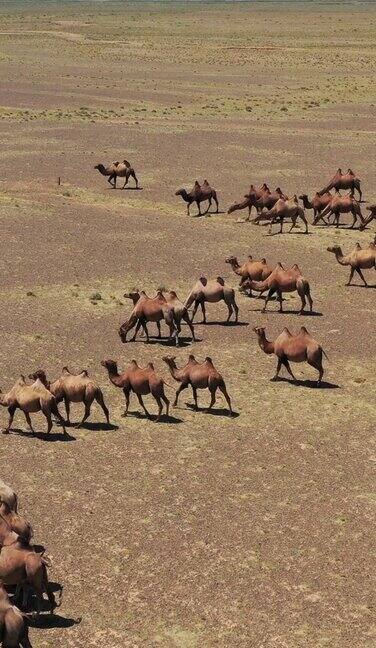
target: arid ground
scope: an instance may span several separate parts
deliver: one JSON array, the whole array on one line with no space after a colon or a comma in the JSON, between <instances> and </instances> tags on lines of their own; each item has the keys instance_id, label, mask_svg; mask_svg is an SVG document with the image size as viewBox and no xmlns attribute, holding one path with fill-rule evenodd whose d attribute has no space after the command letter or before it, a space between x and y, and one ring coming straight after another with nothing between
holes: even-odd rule
<instances>
[{"instance_id":1,"label":"arid ground","mask_svg":"<svg viewBox=\"0 0 376 648\"><path fill-rule=\"evenodd\" d=\"M37 436L30 436L22 413L16 414L14 433L1 437L1 476L19 492L20 509L34 524L36 542L44 543L53 561L50 578L65 585L62 605L52 619L44 618L29 632L34 648L86 647L241 648L364 648L376 645L374 586L375 438L375 288L344 287L349 274L325 248L338 242L347 251L374 238L374 224L364 232L311 226L310 232L267 236L267 228L241 222L246 213L227 215L228 205L242 198L251 183L278 185L288 194L313 192L323 186L338 167L353 168L361 179L366 201L375 202L376 9L371 5L237 4L20 3L3 1L0 8L0 48L1 388L6 391L18 376L42 367L54 378L65 364L74 372L85 368L102 384L114 426L108 429L96 405L89 423L81 429L70 428L67 442L58 426L47 440L43 416L33 415ZM231 253L243 260L248 254L289 265L297 262L311 283L315 315L298 317L299 300L293 295L285 299L286 314L279 315L274 301L266 315L260 313L263 302L237 293L241 325L224 326L225 305L208 306L209 326L196 326L199 342L175 350L161 343L121 345L116 329L131 310L122 293L136 286L152 295L159 286L176 290L183 299L199 275L219 276L237 289L238 280L224 260ZM161 359L168 351L182 364L192 351L200 360L209 354L225 378L238 417L228 418L222 397L213 413L191 410L192 394L187 390L170 420L158 424L142 417L135 397L127 420L123 418L124 398L109 382L99 361L108 356L122 367L134 357L142 364L152 360L169 384L174 384ZM277 362L259 350L252 327L264 325L271 339L287 326L296 331L303 323L328 353L324 388L314 388L315 371L306 365L294 365L300 383L270 382ZM189 219L175 189L190 185L207 177L219 193L221 214ZM93 165L129 158L140 177L142 191L113 191ZM375 271L365 272L370 284L376 284ZM82 406L73 407L73 421L81 416ZM208 405L208 393L200 392L200 405ZM146 396L148 407L155 413L155 403ZM1 413L1 426L8 420L5 408Z\"/></svg>"}]
</instances>

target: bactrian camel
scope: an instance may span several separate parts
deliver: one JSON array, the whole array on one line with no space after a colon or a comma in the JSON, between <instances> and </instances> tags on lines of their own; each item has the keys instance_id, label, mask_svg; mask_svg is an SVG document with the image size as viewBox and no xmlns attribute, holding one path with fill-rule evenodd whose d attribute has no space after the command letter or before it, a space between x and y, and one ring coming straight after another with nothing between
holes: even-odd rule
<instances>
[{"instance_id":1,"label":"bactrian camel","mask_svg":"<svg viewBox=\"0 0 376 648\"><path fill-rule=\"evenodd\" d=\"M211 187L206 179L201 186L196 179L193 189L188 193L185 188L180 189L175 192L175 196L181 196L183 200L187 203L187 215L190 215L190 205L195 202L198 208L198 215L202 216L201 207L201 203L207 201L208 201L208 206L204 214L207 214L212 204L212 200L214 200L216 207L216 213L218 213L219 206L217 194L215 189Z\"/></svg>"},{"instance_id":2,"label":"bactrian camel","mask_svg":"<svg viewBox=\"0 0 376 648\"><path fill-rule=\"evenodd\" d=\"M341 190L350 190L353 195L356 188L359 195L359 202L362 198L362 194L360 186L360 180L356 176L351 169L348 169L347 173L342 173L341 168L338 168L337 172L330 181L327 186L322 189L318 194L322 195L332 189Z\"/></svg>"},{"instance_id":3,"label":"bactrian camel","mask_svg":"<svg viewBox=\"0 0 376 648\"><path fill-rule=\"evenodd\" d=\"M235 316L235 322L237 322L239 309L235 300L235 290L225 285L223 277L218 277L214 280L208 280L202 276L193 287L187 299L185 306L188 308L193 304L192 323L200 305L203 316L203 323L206 323L206 312L205 303L216 303L223 301L227 304L228 312L227 323L234 312Z\"/></svg>"},{"instance_id":4,"label":"bactrian camel","mask_svg":"<svg viewBox=\"0 0 376 648\"><path fill-rule=\"evenodd\" d=\"M9 420L7 428L2 432L9 433L12 425L15 412L18 408L23 411L27 422L32 433L34 433L30 417L30 413L42 411L47 421L48 426L47 433L50 433L52 426L52 414L57 417L62 426L64 434L66 433L64 420L60 414L57 405L56 399L38 378L32 385L27 385L24 377L22 375L15 383L11 390L5 394L0 393L0 405L7 407L9 414Z\"/></svg>"},{"instance_id":5,"label":"bactrian camel","mask_svg":"<svg viewBox=\"0 0 376 648\"><path fill-rule=\"evenodd\" d=\"M317 191L310 201L306 193L299 196L299 199L302 200L304 209L312 209L314 213L314 222L316 217L321 215L321 213L328 205L332 201L333 195L329 192L320 195ZM317 219L316 222L317 223L319 219Z\"/></svg>"},{"instance_id":6,"label":"bactrian camel","mask_svg":"<svg viewBox=\"0 0 376 648\"><path fill-rule=\"evenodd\" d=\"M134 170L128 161L124 160L123 162L115 162L110 165L106 167L102 164L99 164L94 167L97 170L103 175L108 176L108 181L115 190L116 188L116 181L118 177L125 177L125 181L122 189L124 189L127 184L130 177L131 177L135 180L136 188L138 188L138 179Z\"/></svg>"},{"instance_id":7,"label":"bactrian camel","mask_svg":"<svg viewBox=\"0 0 376 648\"><path fill-rule=\"evenodd\" d=\"M175 357L166 356L162 358L166 362L172 376L180 385L176 393L173 407L177 407L179 394L190 385L192 389L196 411L198 409L197 394L197 389L209 389L211 396L211 401L207 411L210 411L214 405L216 400L216 392L218 388L223 393L229 408L230 415L233 413L230 399L222 375L216 370L210 357L206 357L204 363L198 363L193 355L190 355L187 364L180 368L178 368L175 361Z\"/></svg>"},{"instance_id":8,"label":"bactrian camel","mask_svg":"<svg viewBox=\"0 0 376 648\"><path fill-rule=\"evenodd\" d=\"M364 249L357 243L354 249L348 254L344 256L341 247L337 245L332 246L327 248L327 250L335 255L337 262L341 265L350 267L350 273L348 281L346 285L350 285L355 272L360 276L365 286L368 286L362 272L363 269L369 269L373 268L376 269L376 246L374 242Z\"/></svg>"},{"instance_id":9,"label":"bactrian camel","mask_svg":"<svg viewBox=\"0 0 376 648\"><path fill-rule=\"evenodd\" d=\"M4 501L0 505L0 550L3 545L10 531L12 531L17 534L24 543L30 543L33 533L31 525L28 521L13 510L12 511Z\"/></svg>"},{"instance_id":10,"label":"bactrian camel","mask_svg":"<svg viewBox=\"0 0 376 648\"><path fill-rule=\"evenodd\" d=\"M81 427L89 417L91 412L91 406L94 400L99 404L106 418L107 423L109 424L109 411L105 404L102 391L94 379L90 378L87 371L84 370L78 374L73 374L69 371L68 367L64 367L60 377L51 383L47 381L45 370L39 370L29 376L30 378L36 380L38 377L54 396L57 402L64 401L66 410L67 424L70 424L70 403L84 403L85 407L84 415L81 421L76 426Z\"/></svg>"},{"instance_id":11,"label":"bactrian camel","mask_svg":"<svg viewBox=\"0 0 376 648\"><path fill-rule=\"evenodd\" d=\"M169 409L169 401L164 392L165 381L155 373L154 365L151 362L144 368L139 367L136 361L132 360L128 368L119 374L117 364L114 360L108 359L101 362L102 366L106 368L111 382L117 387L122 389L126 400L126 408L123 416L127 416L129 407L130 395L132 392L136 394L137 398L147 417L151 417L143 402L142 396L150 394L154 397L158 405L158 415L156 421L160 420L163 409L162 401L166 406L166 414L168 417Z\"/></svg>"},{"instance_id":12,"label":"bactrian camel","mask_svg":"<svg viewBox=\"0 0 376 648\"><path fill-rule=\"evenodd\" d=\"M323 354L327 357L320 344L310 335L305 327L301 327L297 334L291 334L287 328L284 328L280 335L272 342L267 340L264 327L253 328L258 337L258 342L261 349L267 354L276 354L278 361L276 373L272 380L278 380L280 370L283 364L295 382L296 379L291 369L289 362L306 362L317 370L319 374L317 385L320 386L324 372L322 361Z\"/></svg>"},{"instance_id":13,"label":"bactrian camel","mask_svg":"<svg viewBox=\"0 0 376 648\"><path fill-rule=\"evenodd\" d=\"M256 189L252 184L248 193L244 195L244 200L238 203L234 203L228 210L228 215L238 210L248 208L248 216L245 221L249 221L251 215L252 207L255 207L258 215L252 222L256 224L265 217L264 209L268 210L272 208L279 199L287 199L287 196L283 193L279 187L272 193L265 183L260 187Z\"/></svg>"},{"instance_id":14,"label":"bactrian camel","mask_svg":"<svg viewBox=\"0 0 376 648\"><path fill-rule=\"evenodd\" d=\"M281 263L277 263L271 274L263 281L257 281L249 280L245 282L244 287L249 286L250 288L260 292L268 290L268 292L262 312L265 312L269 300L275 293L280 303L280 312L283 312L283 293L297 291L301 299L301 307L300 314L303 314L307 299L312 313L313 302L311 296L309 282L302 274L298 266L295 264L288 270L284 269Z\"/></svg>"},{"instance_id":15,"label":"bactrian camel","mask_svg":"<svg viewBox=\"0 0 376 648\"><path fill-rule=\"evenodd\" d=\"M316 217L313 224L316 224L321 219L325 221L326 216L334 215L334 220L338 229L339 225L339 218L341 213L351 213L353 216L353 221L350 227L350 229L354 228L355 224L359 218L360 222L360 228L363 228L365 224L365 220L361 212L359 202L350 194L342 196L337 192L325 209L318 215Z\"/></svg>"},{"instance_id":16,"label":"bactrian camel","mask_svg":"<svg viewBox=\"0 0 376 648\"><path fill-rule=\"evenodd\" d=\"M23 648L33 648L28 636L28 624L26 616L19 610L19 608L12 604L6 591L4 585L0 582L0 632L3 648L19 648L20 645Z\"/></svg>"},{"instance_id":17,"label":"bactrian camel","mask_svg":"<svg viewBox=\"0 0 376 648\"><path fill-rule=\"evenodd\" d=\"M290 200L279 199L271 210L265 212L265 216L270 219L269 232L270 234L272 231L272 227L274 223L280 221L280 233L283 233L283 222L288 219L291 219L292 223L289 231L290 233L295 226L299 217L305 225L305 233L308 233L308 223L305 216L304 210L298 203L296 195Z\"/></svg>"},{"instance_id":18,"label":"bactrian camel","mask_svg":"<svg viewBox=\"0 0 376 648\"><path fill-rule=\"evenodd\" d=\"M7 504L8 508L13 511L17 512L18 504L18 499L17 495L10 486L7 485L4 481L0 479L0 502Z\"/></svg>"},{"instance_id":19,"label":"bactrian camel","mask_svg":"<svg viewBox=\"0 0 376 648\"><path fill-rule=\"evenodd\" d=\"M239 286L242 290L244 282L248 279L257 280L264 280L270 275L273 269L272 266L268 265L265 258L258 260L254 260L250 254L247 259L241 266L236 257L232 256L227 258L224 262L230 264L235 274L241 277ZM252 291L249 289L249 296L252 297ZM262 293L259 296L261 297Z\"/></svg>"}]
</instances>

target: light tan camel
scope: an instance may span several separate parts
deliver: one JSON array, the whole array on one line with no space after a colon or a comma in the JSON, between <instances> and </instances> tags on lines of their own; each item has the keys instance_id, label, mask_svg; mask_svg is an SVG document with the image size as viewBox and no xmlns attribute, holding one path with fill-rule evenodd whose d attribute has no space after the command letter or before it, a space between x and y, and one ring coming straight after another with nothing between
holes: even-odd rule
<instances>
[{"instance_id":1,"label":"light tan camel","mask_svg":"<svg viewBox=\"0 0 376 648\"><path fill-rule=\"evenodd\" d=\"M218 213L219 206L217 193L215 189L211 187L206 179L201 186L196 179L194 186L190 192L187 192L185 188L180 189L175 192L175 196L181 196L183 200L187 203L187 215L190 216L190 206L195 202L198 208L198 215L202 216L201 207L201 203L207 201L208 201L208 206L203 215L207 214L212 204L212 200L214 200L216 207L216 213Z\"/></svg>"},{"instance_id":2,"label":"light tan camel","mask_svg":"<svg viewBox=\"0 0 376 648\"><path fill-rule=\"evenodd\" d=\"M365 224L365 220L361 212L359 202L350 194L343 196L336 192L331 201L327 206L314 220L313 224L315 225L321 219L325 221L325 217L328 216L334 215L334 220L338 229L339 225L339 218L341 213L351 213L353 216L353 222L350 227L350 229L354 228L356 222L359 218L361 229Z\"/></svg>"},{"instance_id":3,"label":"light tan camel","mask_svg":"<svg viewBox=\"0 0 376 648\"><path fill-rule=\"evenodd\" d=\"M17 648L21 645L22 648L32 648L32 645L29 639L27 619L17 607L11 603L7 593L3 584L0 582L0 633L3 648Z\"/></svg>"},{"instance_id":4,"label":"light tan camel","mask_svg":"<svg viewBox=\"0 0 376 648\"><path fill-rule=\"evenodd\" d=\"M66 434L65 423L59 412L55 398L38 378L32 385L27 385L24 377L22 375L15 383L9 392L3 395L0 389L0 405L7 407L9 414L9 420L7 428L2 433L9 433L12 425L15 412L18 409L22 410L31 431L34 435L34 432L30 417L30 413L42 411L47 421L48 426L47 433L50 433L52 426L52 419L51 414L54 414L62 425L63 433Z\"/></svg>"},{"instance_id":5,"label":"light tan camel","mask_svg":"<svg viewBox=\"0 0 376 648\"><path fill-rule=\"evenodd\" d=\"M37 613L39 616L43 603L43 593L46 592L49 601L51 615L58 605L51 587L48 580L47 567L50 563L47 557L36 551L33 546L26 543L13 531L9 531L8 535L4 540L0 555L0 581L6 586L22 586L24 594L24 604L25 608L27 604L27 599L30 588L35 591L37 598ZM60 601L62 593L62 588L60 585Z\"/></svg>"},{"instance_id":6,"label":"light tan camel","mask_svg":"<svg viewBox=\"0 0 376 648\"><path fill-rule=\"evenodd\" d=\"M257 291L262 292L268 289L268 294L262 312L265 312L269 300L275 293L280 303L280 312L283 312L283 304L282 294L286 292L292 292L297 291L301 299L301 307L300 314L303 314L307 299L310 306L310 310L312 313L313 302L311 296L309 282L302 274L298 266L295 263L290 269L285 270L279 262L265 281L255 281L249 280L243 284Z\"/></svg>"},{"instance_id":7,"label":"light tan camel","mask_svg":"<svg viewBox=\"0 0 376 648\"><path fill-rule=\"evenodd\" d=\"M272 227L275 222L280 221L280 233L283 233L283 224L285 220L291 219L292 223L289 231L290 233L295 226L299 217L305 225L305 233L308 234L308 223L305 216L304 210L298 203L296 194L293 198L288 200L280 199L275 203L274 207L265 213L265 216L270 219L269 230L269 235L272 231Z\"/></svg>"},{"instance_id":8,"label":"light tan camel","mask_svg":"<svg viewBox=\"0 0 376 648\"><path fill-rule=\"evenodd\" d=\"M323 354L327 357L321 346L308 332L306 328L302 326L297 334L292 335L288 329L284 328L280 335L273 342L267 341L264 327L253 328L257 335L260 348L267 354L276 354L278 361L276 373L272 380L278 380L280 370L283 364L295 382L296 379L290 367L289 362L306 362L317 370L319 374L317 385L320 386L324 372L322 364L322 358Z\"/></svg>"},{"instance_id":9,"label":"light tan camel","mask_svg":"<svg viewBox=\"0 0 376 648\"><path fill-rule=\"evenodd\" d=\"M330 203L333 197L333 196L330 192L326 192L320 195L317 191L310 202L306 193L299 196L299 199L302 200L304 209L312 209L314 213L314 222L318 222L320 219L321 213Z\"/></svg>"},{"instance_id":10,"label":"light tan camel","mask_svg":"<svg viewBox=\"0 0 376 648\"><path fill-rule=\"evenodd\" d=\"M230 416L233 413L230 398L227 392L226 386L222 376L216 369L210 357L206 357L204 363L198 363L193 355L190 355L187 364L179 369L175 362L175 357L166 356L162 358L169 368L171 375L180 385L176 393L173 407L177 407L179 394L191 384L196 409L198 408L197 399L197 389L209 389L211 396L211 400L208 411L212 409L216 399L216 392L219 388L224 396L228 405Z\"/></svg>"},{"instance_id":11,"label":"light tan camel","mask_svg":"<svg viewBox=\"0 0 376 648\"><path fill-rule=\"evenodd\" d=\"M35 380L39 378L45 386L55 397L57 403L64 401L66 410L67 424L70 424L70 403L84 403L85 407L84 415L81 421L76 426L78 428L83 425L90 415L91 411L91 406L94 400L100 405L106 418L107 423L110 424L109 415L109 411L105 404L102 390L101 390L96 381L89 377L88 372L85 370L78 374L72 374L67 367L63 367L61 377L51 383L47 381L45 370L39 370L33 373L28 377Z\"/></svg>"},{"instance_id":12,"label":"light tan camel","mask_svg":"<svg viewBox=\"0 0 376 648\"><path fill-rule=\"evenodd\" d=\"M350 267L350 274L349 279L346 285L350 285L355 272L360 276L365 286L368 286L362 272L363 269L369 269L373 268L376 269L376 247L374 242L364 249L357 243L354 249L348 254L344 256L341 247L337 245L332 246L327 248L327 250L335 255L337 262L341 265Z\"/></svg>"},{"instance_id":13,"label":"light tan camel","mask_svg":"<svg viewBox=\"0 0 376 648\"><path fill-rule=\"evenodd\" d=\"M141 326L146 336L146 341L149 342L149 336L147 326L147 322L156 322L158 329L158 337L161 337L160 321L164 320L169 328L170 339L176 336L176 329L173 310L167 303L167 301L160 289L154 298L150 298L144 291L135 291L128 293L124 293L124 297L132 300L134 307L129 319L120 326L119 333L122 343L127 343L127 333L136 326L134 335L131 341L135 341L138 332Z\"/></svg>"},{"instance_id":14,"label":"light tan camel","mask_svg":"<svg viewBox=\"0 0 376 648\"><path fill-rule=\"evenodd\" d=\"M347 173L343 173L340 167L326 187L319 192L320 196L332 189L341 190L346 190L350 189L351 193L354 194L354 190L357 189L359 196L359 201L363 200L362 199L362 194L360 186L360 180L356 176L351 169L348 169Z\"/></svg>"},{"instance_id":15,"label":"light tan camel","mask_svg":"<svg viewBox=\"0 0 376 648\"><path fill-rule=\"evenodd\" d=\"M136 361L132 360L128 368L120 374L118 372L117 363L109 358L100 362L107 370L110 381L117 387L122 389L126 400L126 408L123 416L127 416L128 412L131 392L135 393L141 406L144 411L146 416L151 417L145 406L143 401L142 396L150 394L154 397L158 405L158 414L156 421L160 420L163 409L162 400L166 407L166 417L169 413L169 401L164 392L164 380L156 375L153 363L148 363L147 367L143 368L139 367Z\"/></svg>"},{"instance_id":16,"label":"light tan camel","mask_svg":"<svg viewBox=\"0 0 376 648\"><path fill-rule=\"evenodd\" d=\"M273 269L270 265L268 265L265 258L258 260L254 260L250 254L247 259L241 266L235 256L228 257L225 261L226 263L230 264L235 274L241 277L239 286L241 291L244 283L247 279L258 280L264 280L270 275ZM252 291L249 289L249 296L252 297ZM261 297L262 293L259 296Z\"/></svg>"},{"instance_id":17,"label":"light tan camel","mask_svg":"<svg viewBox=\"0 0 376 648\"><path fill-rule=\"evenodd\" d=\"M190 308L193 303L194 305L191 321L193 322L198 308L200 305L203 316L203 323L206 323L206 312L205 303L216 303L223 301L227 304L228 312L227 323L234 312L235 316L235 322L238 322L238 315L239 309L236 303L234 289L226 286L222 277L218 277L214 280L208 281L205 277L201 276L192 289L185 303L186 308Z\"/></svg>"},{"instance_id":18,"label":"light tan camel","mask_svg":"<svg viewBox=\"0 0 376 648\"><path fill-rule=\"evenodd\" d=\"M115 162L110 165L106 167L101 164L96 165L94 168L100 172L103 176L109 176L108 181L115 190L116 188L116 183L117 177L125 177L125 181L122 189L124 189L127 184L130 177L134 178L136 185L136 190L138 187L138 179L133 168L127 160L125 160L121 163L119 162Z\"/></svg>"},{"instance_id":19,"label":"light tan camel","mask_svg":"<svg viewBox=\"0 0 376 648\"><path fill-rule=\"evenodd\" d=\"M0 502L7 504L8 508L13 511L17 513L18 503L18 499L17 495L4 481L0 479Z\"/></svg>"}]
</instances>

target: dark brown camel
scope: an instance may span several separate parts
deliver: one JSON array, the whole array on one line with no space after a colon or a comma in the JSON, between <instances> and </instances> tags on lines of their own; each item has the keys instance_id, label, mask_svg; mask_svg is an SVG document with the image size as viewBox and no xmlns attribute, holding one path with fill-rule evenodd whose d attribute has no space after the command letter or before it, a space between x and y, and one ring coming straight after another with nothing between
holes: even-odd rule
<instances>
[{"instance_id":1,"label":"dark brown camel","mask_svg":"<svg viewBox=\"0 0 376 648\"><path fill-rule=\"evenodd\" d=\"M329 192L320 195L317 191L310 202L306 193L299 196L299 199L302 200L304 209L312 209L314 213L314 221L317 223L320 219L316 217L321 216L321 212L328 206L334 196Z\"/></svg>"},{"instance_id":2,"label":"dark brown camel","mask_svg":"<svg viewBox=\"0 0 376 648\"><path fill-rule=\"evenodd\" d=\"M228 210L228 215L235 211L248 208L248 216L245 221L250 221L252 207L255 207L258 214L253 220L253 223L258 224L263 218L262 209L271 209L280 198L287 199L279 187L273 192L270 191L266 184L256 190L252 184L249 193L244 196L244 200L238 203L233 204Z\"/></svg>"},{"instance_id":3,"label":"dark brown camel","mask_svg":"<svg viewBox=\"0 0 376 648\"><path fill-rule=\"evenodd\" d=\"M219 205L216 190L211 187L207 180L204 181L203 185L200 185L196 179L193 189L188 193L185 188L180 189L175 192L175 196L181 196L183 200L187 203L187 215L190 215L190 205L195 202L198 208L198 215L202 216L201 207L201 202L208 201L208 206L204 214L207 214L212 204L212 200L214 200L216 207L216 213L218 213Z\"/></svg>"},{"instance_id":4,"label":"dark brown camel","mask_svg":"<svg viewBox=\"0 0 376 648\"><path fill-rule=\"evenodd\" d=\"M350 190L353 195L356 188L359 195L359 201L363 200L362 199L362 194L360 186L360 180L356 176L351 169L348 169L347 173L342 173L341 167L340 169L339 167L336 173L326 187L325 187L319 192L320 196L332 189L341 190Z\"/></svg>"}]
</instances>

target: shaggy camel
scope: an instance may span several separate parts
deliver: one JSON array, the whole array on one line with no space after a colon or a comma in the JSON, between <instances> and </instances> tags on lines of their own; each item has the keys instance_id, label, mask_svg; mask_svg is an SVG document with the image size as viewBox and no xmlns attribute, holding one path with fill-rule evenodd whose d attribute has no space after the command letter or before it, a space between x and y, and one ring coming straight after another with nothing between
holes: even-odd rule
<instances>
[{"instance_id":1,"label":"shaggy camel","mask_svg":"<svg viewBox=\"0 0 376 648\"><path fill-rule=\"evenodd\" d=\"M269 300L275 292L280 303L280 312L283 312L283 303L282 294L285 292L292 292L297 291L301 299L301 307L300 314L303 314L307 299L310 306L310 312L312 312L313 303L310 292L310 287L308 281L302 274L298 266L295 263L290 269L285 270L279 262L265 281L257 281L249 280L244 284L245 288L248 284L250 288L260 292L268 290L268 292L262 312L265 312Z\"/></svg>"},{"instance_id":2,"label":"shaggy camel","mask_svg":"<svg viewBox=\"0 0 376 648\"><path fill-rule=\"evenodd\" d=\"M299 199L302 200L304 209L312 209L314 213L314 221L318 215L319 217L322 211L326 208L331 201L334 196L329 192L320 195L317 191L310 202L306 193L299 196ZM316 222L318 222L318 218Z\"/></svg>"},{"instance_id":3,"label":"shaggy camel","mask_svg":"<svg viewBox=\"0 0 376 648\"><path fill-rule=\"evenodd\" d=\"M26 608L30 588L35 591L37 598L37 613L39 616L43 603L43 593L46 592L49 601L51 615L58 605L51 587L48 580L47 567L50 563L48 559L40 553L36 552L33 546L26 543L15 533L9 529L9 534L5 537L0 554L0 581L6 586L16 585L17 586L22 586L24 595L24 600L23 604ZM62 594L62 588L60 585L60 601Z\"/></svg>"},{"instance_id":4,"label":"shaggy camel","mask_svg":"<svg viewBox=\"0 0 376 648\"><path fill-rule=\"evenodd\" d=\"M376 247L374 242L364 249L357 243L354 249L348 254L344 256L341 247L337 245L332 246L327 248L327 251L334 253L337 261L341 265L346 266L350 266L350 275L346 286L350 285L355 271L360 276L365 286L368 286L362 272L363 269L369 269L373 268L376 269Z\"/></svg>"},{"instance_id":5,"label":"shaggy camel","mask_svg":"<svg viewBox=\"0 0 376 648\"><path fill-rule=\"evenodd\" d=\"M265 257L258 261L253 259L250 254L247 259L241 266L236 257L232 256L225 260L226 263L230 264L235 274L241 277L239 286L241 291L244 283L247 279L260 280L264 280L272 273L273 268L267 264ZM249 290L249 297L253 297L251 289ZM262 293L258 296L261 297Z\"/></svg>"},{"instance_id":6,"label":"shaggy camel","mask_svg":"<svg viewBox=\"0 0 376 648\"><path fill-rule=\"evenodd\" d=\"M351 193L354 194L354 190L357 189L359 196L359 201L363 200L362 199L362 194L360 186L360 180L356 176L351 169L348 169L347 173L343 174L340 167L327 186L319 192L320 196L332 189L341 190L346 190L350 189Z\"/></svg>"},{"instance_id":7,"label":"shaggy camel","mask_svg":"<svg viewBox=\"0 0 376 648\"><path fill-rule=\"evenodd\" d=\"M33 534L32 528L29 522L24 518L9 508L3 501L0 506L0 549L2 546L10 531L12 531L17 534L24 543L29 544Z\"/></svg>"},{"instance_id":8,"label":"shaggy camel","mask_svg":"<svg viewBox=\"0 0 376 648\"><path fill-rule=\"evenodd\" d=\"M161 332L160 323L163 319L169 327L169 335L170 339L175 338L176 347L179 345L179 335L181 331L181 320L183 319L189 325L192 335L193 341L195 339L193 326L186 308L178 298L174 291L170 292L167 300L161 290L157 290L157 295L153 298L148 297L144 291L135 291L128 293L124 293L124 297L132 300L134 307L129 319L120 326L119 333L122 343L126 343L127 334L132 328L136 326L134 335L131 341L135 341L138 332L141 326L145 334L147 342L149 342L149 336L147 326L147 322L156 322L158 329L158 337L161 338Z\"/></svg>"},{"instance_id":9,"label":"shaggy camel","mask_svg":"<svg viewBox=\"0 0 376 648\"><path fill-rule=\"evenodd\" d=\"M115 190L117 177L125 177L125 181L122 189L124 189L127 184L130 177L134 179L136 184L136 188L138 188L138 179L133 168L127 160L124 160L122 163L116 162L107 167L101 164L96 165L94 168L100 172L103 176L109 176L108 181Z\"/></svg>"},{"instance_id":10,"label":"shaggy camel","mask_svg":"<svg viewBox=\"0 0 376 648\"><path fill-rule=\"evenodd\" d=\"M219 205L216 190L211 187L207 180L204 181L203 185L200 185L196 179L193 189L188 193L185 188L180 189L175 192L175 196L181 196L183 200L187 203L187 215L190 216L190 207L192 203L196 202L198 209L198 215L202 216L200 203L202 202L208 201L208 206L204 214L207 214L212 204L212 200L214 200L216 207L216 213L218 213Z\"/></svg>"},{"instance_id":11,"label":"shaggy camel","mask_svg":"<svg viewBox=\"0 0 376 648\"><path fill-rule=\"evenodd\" d=\"M0 479L0 502L7 504L8 508L13 511L17 513L18 503L18 499L17 495L4 481Z\"/></svg>"},{"instance_id":12,"label":"shaggy camel","mask_svg":"<svg viewBox=\"0 0 376 648\"><path fill-rule=\"evenodd\" d=\"M305 225L305 233L308 234L308 223L305 216L304 209L298 204L298 200L295 194L294 198L288 200L280 199L275 203L274 207L265 213L265 217L270 218L269 233L271 233L273 224L279 220L280 222L280 233L283 233L283 222L287 219L291 219L292 223L289 232L296 226L297 219L300 218Z\"/></svg>"},{"instance_id":13,"label":"shaggy camel","mask_svg":"<svg viewBox=\"0 0 376 648\"><path fill-rule=\"evenodd\" d=\"M228 210L228 215L238 210L248 208L248 216L246 220L247 223L250 219L252 207L255 207L258 215L252 222L257 225L261 220L265 218L265 214L262 210L266 209L268 210L274 207L274 206L279 199L288 199L279 187L273 192L270 191L266 184L265 184L260 187L261 188L255 189L252 184L249 193L244 196L244 200L239 203L234 203Z\"/></svg>"},{"instance_id":14,"label":"shaggy camel","mask_svg":"<svg viewBox=\"0 0 376 648\"><path fill-rule=\"evenodd\" d=\"M15 606L11 603L7 593L3 584L0 582L0 633L3 648L17 648L21 645L22 648L32 648L32 645L29 639L27 620L24 614Z\"/></svg>"},{"instance_id":15,"label":"shaggy camel","mask_svg":"<svg viewBox=\"0 0 376 648\"><path fill-rule=\"evenodd\" d=\"M206 323L206 312L205 303L216 303L223 301L227 304L228 312L227 323L229 321L233 313L235 314L235 322L238 322L238 315L239 309L235 300L235 290L226 286L223 278L219 277L215 280L208 281L205 277L202 276L193 287L187 299L185 306L188 308L194 303L194 307L192 315L192 321L193 323L198 307L201 306L202 313L203 315L203 323Z\"/></svg>"},{"instance_id":16,"label":"shaggy camel","mask_svg":"<svg viewBox=\"0 0 376 648\"><path fill-rule=\"evenodd\" d=\"M67 424L70 424L70 403L75 403L82 402L85 406L84 418L75 426L80 428L91 414L91 406L94 400L100 405L106 418L107 423L110 424L109 415L109 411L105 404L102 391L95 381L88 376L88 372L84 370L79 374L72 374L67 367L63 367L61 377L51 383L47 381L46 374L43 369L29 375L29 378L36 380L38 378L53 395L58 403L64 400L66 410Z\"/></svg>"},{"instance_id":17,"label":"shaggy camel","mask_svg":"<svg viewBox=\"0 0 376 648\"><path fill-rule=\"evenodd\" d=\"M30 417L30 413L42 411L47 421L48 426L47 433L50 433L52 426L52 419L51 414L55 415L61 424L65 435L66 434L65 423L58 409L56 399L38 378L32 385L27 385L22 375L15 383L9 392L3 395L0 389L0 405L4 406L8 408L9 418L8 426L2 433L9 433L13 420L15 412L18 408L23 411L27 422L32 433L34 433Z\"/></svg>"},{"instance_id":18,"label":"shaggy camel","mask_svg":"<svg viewBox=\"0 0 376 648\"><path fill-rule=\"evenodd\" d=\"M268 341L265 334L265 328L260 327L252 329L257 333L260 348L267 354L276 354L278 361L276 373L272 380L278 380L280 370L283 364L295 382L296 379L290 367L289 362L306 362L317 370L319 374L317 385L320 386L324 371L322 364L322 355L326 355L322 348L308 332L306 328L302 326L297 334L292 335L288 329L284 328L281 334L272 342Z\"/></svg>"},{"instance_id":19,"label":"shaggy camel","mask_svg":"<svg viewBox=\"0 0 376 648\"><path fill-rule=\"evenodd\" d=\"M351 230L359 217L361 229L365 224L365 220L361 212L359 202L350 194L343 196L337 192L325 209L314 219L313 224L316 225L319 220L323 219L325 223L325 216L334 215L334 220L338 229L339 225L339 218L341 213L352 213L353 217L353 222L350 227Z\"/></svg>"},{"instance_id":20,"label":"shaggy camel","mask_svg":"<svg viewBox=\"0 0 376 648\"><path fill-rule=\"evenodd\" d=\"M120 375L118 372L117 363L110 359L101 361L101 363L107 370L110 381L117 387L122 389L126 400L126 408L123 416L127 416L128 412L131 392L135 393L142 408L149 419L150 415L145 406L143 401L142 396L150 393L156 401L159 409L156 421L160 420L163 408L162 400L166 406L166 417L169 413L169 401L164 392L164 380L156 375L153 363L149 362L146 368L139 367L136 361L132 360L128 369L124 370Z\"/></svg>"},{"instance_id":21,"label":"shaggy camel","mask_svg":"<svg viewBox=\"0 0 376 648\"><path fill-rule=\"evenodd\" d=\"M191 384L195 405L195 409L198 410L197 397L197 389L209 389L211 396L211 400L208 411L212 409L216 399L216 392L218 388L223 394L228 404L230 416L233 413L230 398L227 392L225 383L221 374L216 370L210 357L206 357L204 363L198 363L193 355L190 355L187 364L179 369L175 362L175 357L166 356L162 358L169 368L171 375L177 382L181 383L176 393L173 407L177 407L179 394Z\"/></svg>"}]
</instances>

